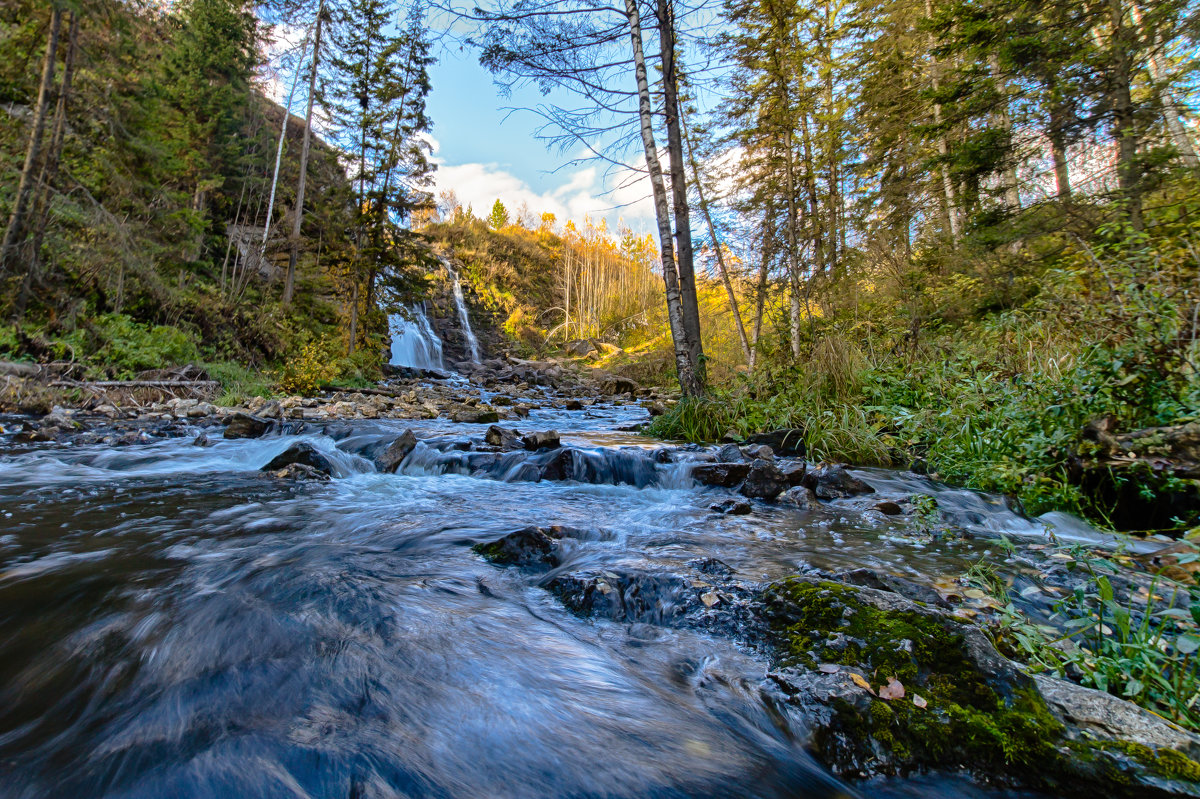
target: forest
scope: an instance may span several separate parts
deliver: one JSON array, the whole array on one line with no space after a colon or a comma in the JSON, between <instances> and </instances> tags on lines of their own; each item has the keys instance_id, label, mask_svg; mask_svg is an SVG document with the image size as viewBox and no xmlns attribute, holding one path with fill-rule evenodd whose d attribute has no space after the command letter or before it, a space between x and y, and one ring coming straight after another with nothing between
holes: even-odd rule
<instances>
[{"instance_id":1,"label":"forest","mask_svg":"<svg viewBox=\"0 0 1200 799\"><path fill-rule=\"evenodd\" d=\"M1200 90L1200 6L1184 0L290 0L7 0L0 8L0 505L14 532L0 541L0 687L0 763L12 764L23 796L924 796L1200 796ZM502 195L475 207L441 177L431 99L463 88L436 82L438 58L467 58L486 72L511 123L552 169L586 166L599 176L597 211L569 219Z\"/></svg>"}]
</instances>

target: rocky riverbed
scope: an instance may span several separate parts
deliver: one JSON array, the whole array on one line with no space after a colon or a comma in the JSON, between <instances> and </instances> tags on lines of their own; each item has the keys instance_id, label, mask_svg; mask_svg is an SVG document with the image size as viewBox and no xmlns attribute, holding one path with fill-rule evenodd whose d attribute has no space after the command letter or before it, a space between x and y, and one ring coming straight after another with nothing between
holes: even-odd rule
<instances>
[{"instance_id":1,"label":"rocky riverbed","mask_svg":"<svg viewBox=\"0 0 1200 799\"><path fill-rule=\"evenodd\" d=\"M999 604L965 578L971 566L985 562L1026 614L1049 620L1055 602L1083 584L1085 556L1119 543L1064 517L1029 520L998 498L942 486L917 475L803 462L783 430L775 438L708 448L649 441L634 432L666 398L628 384L538 383L546 369L501 362L469 378L401 375L375 389L218 408L195 398L4 417L0 434L0 511L8 523L0 547L0 758L3 796L311 795L532 796L1200 796L1200 738L1118 698L1030 671L996 651L992 635ZM1124 603L1157 589L1140 560L1112 584Z\"/></svg>"}]
</instances>

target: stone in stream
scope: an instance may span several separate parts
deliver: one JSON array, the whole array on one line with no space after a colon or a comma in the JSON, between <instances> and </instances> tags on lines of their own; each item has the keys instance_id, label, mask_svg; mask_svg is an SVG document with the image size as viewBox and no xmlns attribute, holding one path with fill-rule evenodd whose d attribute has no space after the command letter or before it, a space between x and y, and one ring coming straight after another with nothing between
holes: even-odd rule
<instances>
[{"instance_id":1,"label":"stone in stream","mask_svg":"<svg viewBox=\"0 0 1200 799\"><path fill-rule=\"evenodd\" d=\"M742 462L740 463L721 463L703 464L693 467L691 473L692 478L703 485L731 488L735 488L743 482L750 473L751 467L749 463Z\"/></svg>"},{"instance_id":2,"label":"stone in stream","mask_svg":"<svg viewBox=\"0 0 1200 799\"><path fill-rule=\"evenodd\" d=\"M889 516L901 515L904 509L897 503L890 501L882 501L873 506L873 509L878 511L883 514Z\"/></svg>"},{"instance_id":3,"label":"stone in stream","mask_svg":"<svg viewBox=\"0 0 1200 799\"><path fill-rule=\"evenodd\" d=\"M276 472L285 468L292 464L300 464L311 468L326 475L332 475L334 468L331 461L311 444L307 442L302 441L294 444L282 453L274 458L261 469L265 472Z\"/></svg>"},{"instance_id":4,"label":"stone in stream","mask_svg":"<svg viewBox=\"0 0 1200 799\"><path fill-rule=\"evenodd\" d=\"M863 481L849 474L844 464L832 464L822 463L815 469L807 473L803 484L813 490L817 497L824 499L838 499L866 493L874 493L874 489Z\"/></svg>"},{"instance_id":5,"label":"stone in stream","mask_svg":"<svg viewBox=\"0 0 1200 799\"><path fill-rule=\"evenodd\" d=\"M747 459L752 460L763 460L773 462L775 458L774 451L768 445L750 445L741 447L742 455Z\"/></svg>"},{"instance_id":6,"label":"stone in stream","mask_svg":"<svg viewBox=\"0 0 1200 799\"><path fill-rule=\"evenodd\" d=\"M805 461L801 460L784 460L776 463L789 485L793 487L802 485L807 472L807 465Z\"/></svg>"},{"instance_id":7,"label":"stone in stream","mask_svg":"<svg viewBox=\"0 0 1200 799\"><path fill-rule=\"evenodd\" d=\"M726 515L749 515L752 511L752 506L747 502L733 499L729 499L719 503L713 504L710 509Z\"/></svg>"},{"instance_id":8,"label":"stone in stream","mask_svg":"<svg viewBox=\"0 0 1200 799\"><path fill-rule=\"evenodd\" d=\"M761 499L772 501L784 491L789 488L787 478L774 464L760 459L753 462L747 475L739 490L741 494L750 498Z\"/></svg>"},{"instance_id":9,"label":"stone in stream","mask_svg":"<svg viewBox=\"0 0 1200 799\"><path fill-rule=\"evenodd\" d=\"M721 447L715 454L716 461L726 463L740 463L747 460L741 449L736 444L728 444Z\"/></svg>"},{"instance_id":10,"label":"stone in stream","mask_svg":"<svg viewBox=\"0 0 1200 799\"><path fill-rule=\"evenodd\" d=\"M280 479L297 480L308 480L327 481L330 479L330 475L316 469L311 466L300 463L291 463L281 469L269 472L272 476Z\"/></svg>"},{"instance_id":11,"label":"stone in stream","mask_svg":"<svg viewBox=\"0 0 1200 799\"><path fill-rule=\"evenodd\" d=\"M967 770L984 779L1065 796L1145 797L1200 796L1200 764L1193 759L1198 740L1115 697L1083 696L1079 687L1030 675L998 653L981 629L944 611L912 601L896 593L810 577L790 577L767 586L760 603L765 642L773 654L772 678L813 729L808 748L838 776L858 778L933 770ZM1095 741L1095 727L1101 728L1112 739Z\"/></svg>"},{"instance_id":12,"label":"stone in stream","mask_svg":"<svg viewBox=\"0 0 1200 799\"><path fill-rule=\"evenodd\" d=\"M628 378L616 376L610 376L601 382L600 387L600 392L606 395L613 396L623 394L635 395L640 388L636 382Z\"/></svg>"},{"instance_id":13,"label":"stone in stream","mask_svg":"<svg viewBox=\"0 0 1200 799\"><path fill-rule=\"evenodd\" d=\"M268 419L242 412L235 412L228 420L223 434L226 439L258 438L266 434L271 428L272 422Z\"/></svg>"},{"instance_id":14,"label":"stone in stream","mask_svg":"<svg viewBox=\"0 0 1200 799\"><path fill-rule=\"evenodd\" d=\"M394 473L403 461L417 445L417 440L414 433L410 430L405 430L399 437L394 440L381 452L374 459L374 465L378 471L386 473Z\"/></svg>"},{"instance_id":15,"label":"stone in stream","mask_svg":"<svg viewBox=\"0 0 1200 799\"><path fill-rule=\"evenodd\" d=\"M474 544L473 551L490 561L499 565L536 566L534 565L555 566L559 565L559 541L562 537L562 530L555 528L546 528L531 526L510 533L494 541Z\"/></svg>"},{"instance_id":16,"label":"stone in stream","mask_svg":"<svg viewBox=\"0 0 1200 799\"><path fill-rule=\"evenodd\" d=\"M492 425L487 430L485 436L485 441L488 445L500 448L502 450L506 451L522 449L523 445L520 434L517 430L509 428L504 428L497 425Z\"/></svg>"},{"instance_id":17,"label":"stone in stream","mask_svg":"<svg viewBox=\"0 0 1200 799\"><path fill-rule=\"evenodd\" d=\"M558 448L560 445L560 438L558 433L554 430L544 431L531 433L522 437L521 441L525 449L535 451Z\"/></svg>"}]
</instances>

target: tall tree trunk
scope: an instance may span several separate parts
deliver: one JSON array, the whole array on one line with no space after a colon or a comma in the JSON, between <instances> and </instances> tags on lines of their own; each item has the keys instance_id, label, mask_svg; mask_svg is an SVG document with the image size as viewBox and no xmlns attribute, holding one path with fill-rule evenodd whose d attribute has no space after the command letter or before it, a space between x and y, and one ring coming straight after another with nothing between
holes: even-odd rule
<instances>
[{"instance_id":1,"label":"tall tree trunk","mask_svg":"<svg viewBox=\"0 0 1200 799\"><path fill-rule=\"evenodd\" d=\"M266 218L262 240L260 247L260 256L264 257L270 231L277 186L287 129L291 113L291 106L302 70L304 58L307 52L307 39L306 39L287 99L285 106L277 148Z\"/></svg>"},{"instance_id":2,"label":"tall tree trunk","mask_svg":"<svg viewBox=\"0 0 1200 799\"><path fill-rule=\"evenodd\" d=\"M937 135L937 149L942 160L939 165L947 222L952 240L956 241L960 238L961 227L958 214L957 192L946 161L949 151L948 143L944 132L940 130L942 123L942 107L940 103L933 103L934 125L939 129ZM931 66L930 79L933 90L936 94L940 89L940 68L935 58ZM933 14L932 0L925 0L926 17L932 20ZM935 44L931 34L930 45Z\"/></svg>"},{"instance_id":3,"label":"tall tree trunk","mask_svg":"<svg viewBox=\"0 0 1200 799\"><path fill-rule=\"evenodd\" d=\"M735 322L741 345L749 366L752 362L752 353L743 321L740 313L739 306L726 263L723 249L717 235L709 207L705 197L700 174L691 139L684 123L682 127L689 161L701 210L704 217L715 252L717 263Z\"/></svg>"},{"instance_id":4,"label":"tall tree trunk","mask_svg":"<svg viewBox=\"0 0 1200 799\"><path fill-rule=\"evenodd\" d=\"M80 22L77 13L72 10L69 17L68 47L65 59L63 76L58 95L50 143L38 182L37 197L34 203L35 215L29 266L18 303L18 314L23 311L40 263L40 252L48 221L53 185L57 179L58 167L65 138L66 116L78 52L78 34Z\"/></svg>"},{"instance_id":5,"label":"tall tree trunk","mask_svg":"<svg viewBox=\"0 0 1200 799\"><path fill-rule=\"evenodd\" d=\"M1057 102L1051 105L1049 113L1049 124L1047 134L1050 141L1056 185L1057 198L1061 201L1069 200L1072 193L1070 179L1070 172L1067 153L1064 110L1061 104Z\"/></svg>"},{"instance_id":6,"label":"tall tree trunk","mask_svg":"<svg viewBox=\"0 0 1200 799\"><path fill-rule=\"evenodd\" d=\"M629 26L639 100L639 118L642 142L653 193L660 246L668 316L672 334L677 370L682 392L689 396L697 396L703 393L703 385L692 357L692 350L688 342L672 237L670 213L661 164L659 160L653 130L653 117L639 11L636 0L625 0L625 10Z\"/></svg>"},{"instance_id":7,"label":"tall tree trunk","mask_svg":"<svg viewBox=\"0 0 1200 799\"><path fill-rule=\"evenodd\" d=\"M755 297L755 313L749 370L752 374L756 366L763 318L774 235L771 226L774 214L774 208L768 203L764 216L762 231L762 252Z\"/></svg>"},{"instance_id":8,"label":"tall tree trunk","mask_svg":"<svg viewBox=\"0 0 1200 799\"><path fill-rule=\"evenodd\" d=\"M28 207L33 193L35 178L52 90L63 10L55 5L52 11L38 96L24 162L3 242L0 246L0 275L14 269L18 261L16 250L23 237Z\"/></svg>"},{"instance_id":9,"label":"tall tree trunk","mask_svg":"<svg viewBox=\"0 0 1200 799\"><path fill-rule=\"evenodd\" d=\"M693 368L702 392L705 381L704 359L694 266L694 259L681 128L681 111L678 99L678 69L675 50L674 14L672 0L658 0L657 7L669 160L677 251L677 266L686 336Z\"/></svg>"},{"instance_id":10,"label":"tall tree trunk","mask_svg":"<svg viewBox=\"0 0 1200 799\"><path fill-rule=\"evenodd\" d=\"M1149 63L1151 77L1161 93L1163 117L1171 139L1185 166L1192 168L1200 167L1200 160L1190 136L1181 119L1181 114L1184 107L1170 87L1167 73L1157 49L1157 36L1145 26L1141 10L1136 1L1131 4L1131 12L1134 20L1141 29L1143 37L1151 44L1151 53Z\"/></svg>"},{"instance_id":11,"label":"tall tree trunk","mask_svg":"<svg viewBox=\"0 0 1200 799\"><path fill-rule=\"evenodd\" d=\"M290 305L294 295L295 274L298 257L302 222L303 218L307 171L310 148L313 109L316 79L320 60L320 45L325 3L321 0L318 6L315 24L312 62L310 71L305 126L302 142L293 224L289 242L289 257L282 300L285 307Z\"/></svg>"},{"instance_id":12,"label":"tall tree trunk","mask_svg":"<svg viewBox=\"0 0 1200 799\"><path fill-rule=\"evenodd\" d=\"M1109 103L1112 110L1114 136L1117 142L1118 158L1117 170L1118 184L1130 223L1137 231L1142 229L1141 175L1137 161L1138 137L1131 87L1133 76L1133 62L1136 34L1126 21L1123 0L1108 0L1111 56L1109 82Z\"/></svg>"}]
</instances>

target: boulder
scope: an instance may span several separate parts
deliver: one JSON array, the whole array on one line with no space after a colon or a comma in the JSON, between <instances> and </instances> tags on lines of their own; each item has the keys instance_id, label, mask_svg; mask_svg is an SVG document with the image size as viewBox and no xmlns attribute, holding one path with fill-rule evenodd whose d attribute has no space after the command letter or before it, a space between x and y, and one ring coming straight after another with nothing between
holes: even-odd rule
<instances>
[{"instance_id":1,"label":"boulder","mask_svg":"<svg viewBox=\"0 0 1200 799\"><path fill-rule=\"evenodd\" d=\"M793 577L768 585L760 600L773 660L772 680L811 723L810 751L839 776L857 778L932 770L968 770L979 777L1065 797L1200 797L1200 765L1192 757L1197 740L1115 697L1044 678L1035 678L999 654L981 629L947 612L909 599L895 592L809 577ZM866 581L895 579L869 572L853 572L843 576Z\"/></svg>"},{"instance_id":2,"label":"boulder","mask_svg":"<svg viewBox=\"0 0 1200 799\"><path fill-rule=\"evenodd\" d=\"M333 474L334 467L331 461L311 444L307 442L302 441L294 444L282 453L274 458L261 469L265 472L276 472L285 468L292 464L300 464L311 468L328 476Z\"/></svg>"},{"instance_id":3,"label":"boulder","mask_svg":"<svg viewBox=\"0 0 1200 799\"><path fill-rule=\"evenodd\" d=\"M560 531L554 528L546 528L530 526L512 532L494 541L475 544L473 550L491 562L502 565L535 566L557 566L559 562L559 541L562 537Z\"/></svg>"},{"instance_id":4,"label":"boulder","mask_svg":"<svg viewBox=\"0 0 1200 799\"><path fill-rule=\"evenodd\" d=\"M558 448L561 444L559 434L553 430L546 431L534 432L526 435L521 438L521 442L525 449L533 451L552 449Z\"/></svg>"},{"instance_id":5,"label":"boulder","mask_svg":"<svg viewBox=\"0 0 1200 799\"><path fill-rule=\"evenodd\" d=\"M782 494L779 501L796 507L803 510L811 510L820 507L820 500L812 490L806 486L800 485L791 488Z\"/></svg>"},{"instance_id":6,"label":"boulder","mask_svg":"<svg viewBox=\"0 0 1200 799\"><path fill-rule=\"evenodd\" d=\"M485 435L485 441L488 445L496 447L506 451L524 448L520 433L514 429L501 427L497 425L492 425L488 429Z\"/></svg>"},{"instance_id":7,"label":"boulder","mask_svg":"<svg viewBox=\"0 0 1200 799\"><path fill-rule=\"evenodd\" d=\"M395 439L381 452L374 459L374 464L377 470L386 473L394 473L406 457L417 446L417 440L412 430L406 430L399 437Z\"/></svg>"},{"instance_id":8,"label":"boulder","mask_svg":"<svg viewBox=\"0 0 1200 799\"><path fill-rule=\"evenodd\" d=\"M785 478L790 486L798 486L802 485L807 471L807 464L802 460L784 460L776 463L777 467L784 474Z\"/></svg>"},{"instance_id":9,"label":"boulder","mask_svg":"<svg viewBox=\"0 0 1200 799\"><path fill-rule=\"evenodd\" d=\"M636 382L631 379L614 375L603 380L600 385L600 389L601 393L611 396L623 394L635 395L640 388Z\"/></svg>"},{"instance_id":10,"label":"boulder","mask_svg":"<svg viewBox=\"0 0 1200 799\"><path fill-rule=\"evenodd\" d=\"M741 448L743 456L751 460L757 460L774 461L774 452L770 446L761 444L752 444Z\"/></svg>"},{"instance_id":11,"label":"boulder","mask_svg":"<svg viewBox=\"0 0 1200 799\"><path fill-rule=\"evenodd\" d=\"M803 484L813 490L817 497L824 499L839 499L866 493L873 493L874 489L863 481L849 474L844 464L829 464L823 463L815 469L807 473Z\"/></svg>"},{"instance_id":12,"label":"boulder","mask_svg":"<svg viewBox=\"0 0 1200 799\"><path fill-rule=\"evenodd\" d=\"M744 482L739 489L740 493L747 497L772 501L790 487L784 474L770 462L760 459L753 462Z\"/></svg>"},{"instance_id":13,"label":"boulder","mask_svg":"<svg viewBox=\"0 0 1200 799\"><path fill-rule=\"evenodd\" d=\"M890 501L882 501L873 506L873 509L885 515L890 516L901 515L904 509L897 503Z\"/></svg>"},{"instance_id":14,"label":"boulder","mask_svg":"<svg viewBox=\"0 0 1200 799\"><path fill-rule=\"evenodd\" d=\"M692 478L703 485L731 488L735 488L743 482L749 474L751 469L751 463L721 463L703 464L693 467L691 473Z\"/></svg>"},{"instance_id":15,"label":"boulder","mask_svg":"<svg viewBox=\"0 0 1200 799\"><path fill-rule=\"evenodd\" d=\"M721 447L716 453L716 461L728 463L739 463L747 460L742 451L736 444L728 444Z\"/></svg>"},{"instance_id":16,"label":"boulder","mask_svg":"<svg viewBox=\"0 0 1200 799\"><path fill-rule=\"evenodd\" d=\"M226 439L259 438L271 429L272 422L264 418L246 413L238 412L229 417L223 434Z\"/></svg>"}]
</instances>

